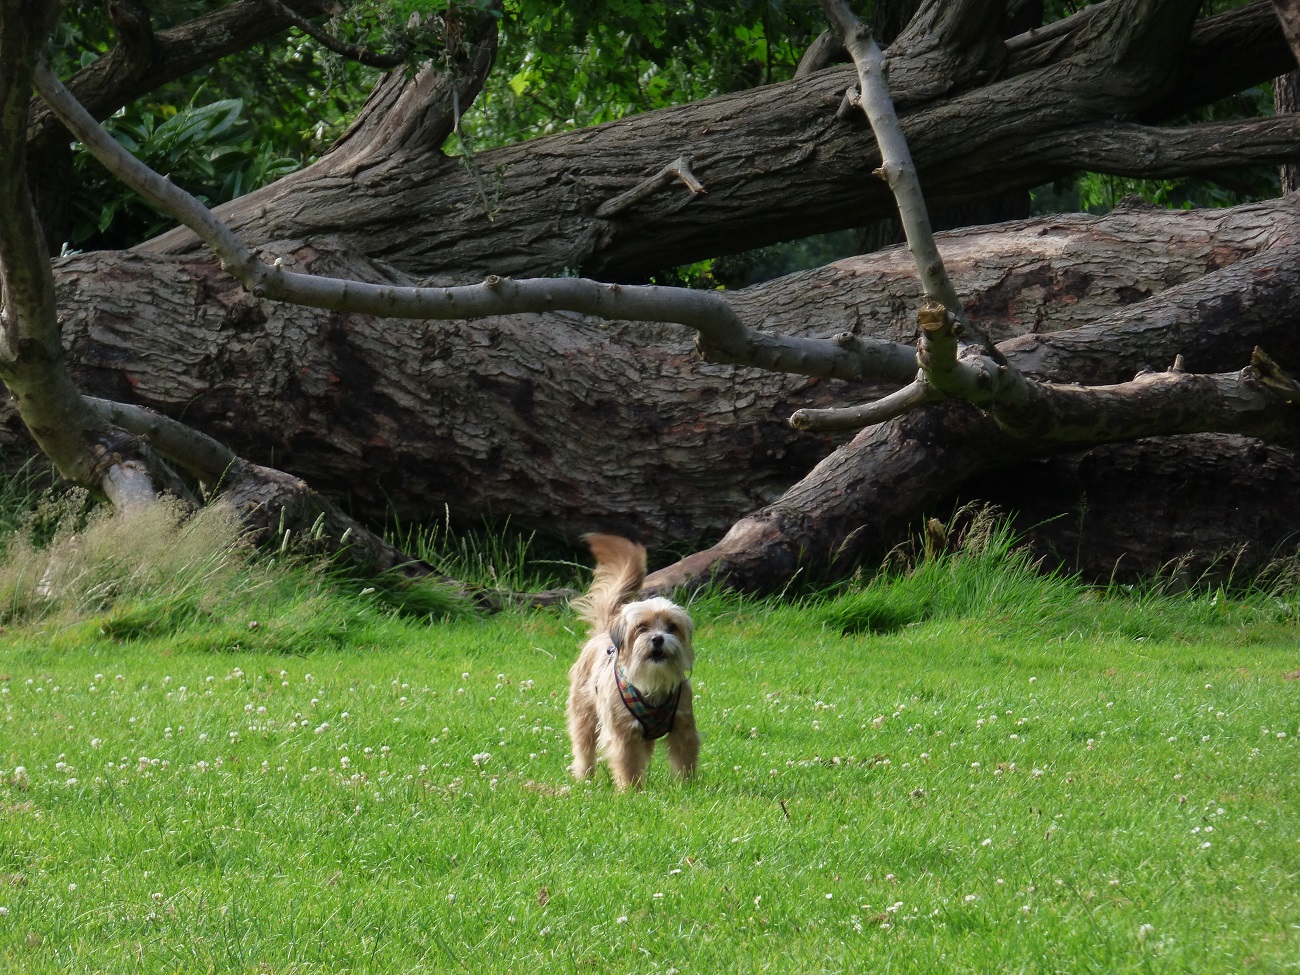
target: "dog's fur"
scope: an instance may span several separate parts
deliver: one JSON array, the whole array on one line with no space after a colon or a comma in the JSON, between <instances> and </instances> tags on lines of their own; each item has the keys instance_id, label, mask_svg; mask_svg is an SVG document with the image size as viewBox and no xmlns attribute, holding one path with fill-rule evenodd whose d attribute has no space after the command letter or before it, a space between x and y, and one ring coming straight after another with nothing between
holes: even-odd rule
<instances>
[{"instance_id":1,"label":"dog's fur","mask_svg":"<svg viewBox=\"0 0 1300 975\"><path fill-rule=\"evenodd\" d=\"M701 745L693 714L693 694L688 677L693 665L692 620L682 608L662 597L627 602L640 591L646 572L645 547L618 536L594 534L585 537L598 563L590 590L573 604L592 631L569 675L568 729L573 751L572 773L579 781L591 775L598 753L604 758L619 789L640 785L652 757L656 741L644 739L641 725L624 704L615 680L615 655L608 651L615 645L627 679L645 696L660 702L681 691L672 730L666 735L670 764L680 779L692 777Z\"/></svg>"}]
</instances>

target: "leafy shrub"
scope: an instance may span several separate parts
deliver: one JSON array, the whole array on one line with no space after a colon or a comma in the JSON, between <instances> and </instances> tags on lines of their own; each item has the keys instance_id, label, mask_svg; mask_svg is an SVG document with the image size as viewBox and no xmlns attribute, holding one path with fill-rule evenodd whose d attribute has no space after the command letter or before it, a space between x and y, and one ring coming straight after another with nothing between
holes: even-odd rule
<instances>
[{"instance_id":1,"label":"leafy shrub","mask_svg":"<svg viewBox=\"0 0 1300 975\"><path fill-rule=\"evenodd\" d=\"M297 160L279 155L270 145L254 142L255 136L243 115L244 103L239 99L224 99L203 103L202 89L183 107L138 102L118 112L105 126L116 140L146 164L210 205L226 202L299 168ZM99 166L87 150L79 144L73 161L77 184L73 199L75 216L71 237L72 246L125 247L170 228L175 220L156 211Z\"/></svg>"}]
</instances>

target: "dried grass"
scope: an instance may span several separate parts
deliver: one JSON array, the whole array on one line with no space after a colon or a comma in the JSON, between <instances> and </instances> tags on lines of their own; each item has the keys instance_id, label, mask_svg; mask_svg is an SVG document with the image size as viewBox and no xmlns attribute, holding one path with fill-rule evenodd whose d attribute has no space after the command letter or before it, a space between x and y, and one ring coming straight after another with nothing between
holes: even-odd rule
<instances>
[{"instance_id":1,"label":"dried grass","mask_svg":"<svg viewBox=\"0 0 1300 975\"><path fill-rule=\"evenodd\" d=\"M43 500L5 546L0 563L0 620L77 617L104 612L122 601L162 592L198 607L226 592L248 563L249 551L237 515L229 505L217 504L193 511L171 498L151 507L118 513L105 508L88 508L86 495L76 491Z\"/></svg>"}]
</instances>

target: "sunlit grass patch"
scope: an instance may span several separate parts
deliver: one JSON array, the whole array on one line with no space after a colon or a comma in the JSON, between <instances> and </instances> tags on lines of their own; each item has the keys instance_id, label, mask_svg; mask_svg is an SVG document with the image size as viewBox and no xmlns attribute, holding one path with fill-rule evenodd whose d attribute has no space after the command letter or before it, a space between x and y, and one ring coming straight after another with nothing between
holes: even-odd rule
<instances>
[{"instance_id":1,"label":"sunlit grass patch","mask_svg":"<svg viewBox=\"0 0 1300 975\"><path fill-rule=\"evenodd\" d=\"M1115 593L1027 573L1011 548L979 565L987 579L961 580L976 552L944 554L866 582L886 600L931 572L934 610L884 631L840 622L863 588L797 603L706 594L690 601L697 625L696 709L704 740L698 781L676 784L660 754L641 793L618 795L603 770L588 784L567 775L566 673L584 634L566 610L455 617L396 613L367 583L297 566L273 566L236 548L231 570L211 573L188 605L168 585L125 590L108 606L79 598L9 622L0 639L0 969L27 972L179 971L770 972L873 971L1282 971L1296 959L1300 862L1300 679L1292 596L1281 590Z\"/></svg>"}]
</instances>

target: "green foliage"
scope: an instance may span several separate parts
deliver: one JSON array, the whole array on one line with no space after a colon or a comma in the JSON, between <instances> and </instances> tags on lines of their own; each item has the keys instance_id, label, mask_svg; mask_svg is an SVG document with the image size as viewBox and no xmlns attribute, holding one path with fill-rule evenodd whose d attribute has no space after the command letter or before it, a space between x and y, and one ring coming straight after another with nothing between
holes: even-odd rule
<instances>
[{"instance_id":1,"label":"green foliage","mask_svg":"<svg viewBox=\"0 0 1300 975\"><path fill-rule=\"evenodd\" d=\"M244 103L238 99L204 100L205 92L201 88L183 108L153 103L136 103L120 112L105 125L116 140L147 165L210 205L230 200L298 168L298 161L278 155L272 146L264 143L254 146L247 122L242 116ZM80 248L93 240L97 247L124 247L165 230L175 221L153 209L100 167L89 151L78 143L74 159L77 190L74 199L75 218L71 244Z\"/></svg>"},{"instance_id":2,"label":"green foliage","mask_svg":"<svg viewBox=\"0 0 1300 975\"><path fill-rule=\"evenodd\" d=\"M508 81L485 90L476 104L472 120L479 142L488 147L609 121L628 115L789 78L806 46L825 26L816 3L749 0L739 3L658 4L632 0L587 0L557 5L530 0L508 1L496 71Z\"/></svg>"}]
</instances>

